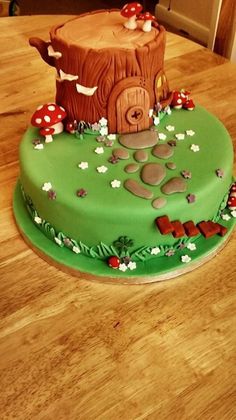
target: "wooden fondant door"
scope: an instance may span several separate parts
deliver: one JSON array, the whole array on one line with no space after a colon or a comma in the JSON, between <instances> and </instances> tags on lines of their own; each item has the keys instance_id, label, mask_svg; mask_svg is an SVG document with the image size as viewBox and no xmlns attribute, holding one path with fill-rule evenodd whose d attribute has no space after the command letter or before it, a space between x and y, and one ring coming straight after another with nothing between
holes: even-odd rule
<instances>
[{"instance_id":1,"label":"wooden fondant door","mask_svg":"<svg viewBox=\"0 0 236 420\"><path fill-rule=\"evenodd\" d=\"M117 132L121 132L125 133L136 132L150 128L149 127L149 113L150 103L149 96L148 92L144 88L135 86L124 89L117 98L116 103Z\"/></svg>"}]
</instances>

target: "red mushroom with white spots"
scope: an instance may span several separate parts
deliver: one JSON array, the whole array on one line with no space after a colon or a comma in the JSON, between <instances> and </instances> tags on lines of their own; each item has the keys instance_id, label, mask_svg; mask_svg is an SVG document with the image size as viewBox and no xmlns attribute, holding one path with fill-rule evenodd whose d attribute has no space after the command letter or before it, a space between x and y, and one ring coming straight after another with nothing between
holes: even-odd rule
<instances>
[{"instance_id":1,"label":"red mushroom with white spots","mask_svg":"<svg viewBox=\"0 0 236 420\"><path fill-rule=\"evenodd\" d=\"M146 32L150 32L152 27L152 21L153 23L156 19L155 16L148 12L143 13L145 14L139 15L139 20L143 20L144 22L142 28L143 31Z\"/></svg>"},{"instance_id":2,"label":"red mushroom with white spots","mask_svg":"<svg viewBox=\"0 0 236 420\"><path fill-rule=\"evenodd\" d=\"M236 197L232 196L230 196L227 203L229 209L232 210L236 210Z\"/></svg>"},{"instance_id":3,"label":"red mushroom with white spots","mask_svg":"<svg viewBox=\"0 0 236 420\"><path fill-rule=\"evenodd\" d=\"M52 135L58 134L62 132L64 127L62 122L66 116L66 112L64 108L54 103L49 103L44 105L39 106L33 115L31 119L31 124L36 127L40 129L39 133L45 137L45 142L47 143L53 141Z\"/></svg>"},{"instance_id":4,"label":"red mushroom with white spots","mask_svg":"<svg viewBox=\"0 0 236 420\"><path fill-rule=\"evenodd\" d=\"M178 91L173 91L173 95L172 99L171 106L176 109L181 109L183 105L183 97L182 97L180 92Z\"/></svg>"},{"instance_id":5,"label":"red mushroom with white spots","mask_svg":"<svg viewBox=\"0 0 236 420\"><path fill-rule=\"evenodd\" d=\"M236 183L235 183L231 186L228 199L227 204L229 209L232 210L236 210Z\"/></svg>"},{"instance_id":6,"label":"red mushroom with white spots","mask_svg":"<svg viewBox=\"0 0 236 420\"><path fill-rule=\"evenodd\" d=\"M136 24L137 15L142 11L143 7L140 3L134 2L133 3L129 3L124 6L121 11L121 15L126 18L129 19L124 23L124 27L127 29L133 30L137 28L137 22Z\"/></svg>"},{"instance_id":7,"label":"red mushroom with white spots","mask_svg":"<svg viewBox=\"0 0 236 420\"><path fill-rule=\"evenodd\" d=\"M231 186L230 193L230 197L236 197L236 183L235 183Z\"/></svg>"},{"instance_id":8,"label":"red mushroom with white spots","mask_svg":"<svg viewBox=\"0 0 236 420\"><path fill-rule=\"evenodd\" d=\"M195 106L195 105L192 99L190 99L186 101L183 103L183 108L190 111L194 110Z\"/></svg>"}]
</instances>

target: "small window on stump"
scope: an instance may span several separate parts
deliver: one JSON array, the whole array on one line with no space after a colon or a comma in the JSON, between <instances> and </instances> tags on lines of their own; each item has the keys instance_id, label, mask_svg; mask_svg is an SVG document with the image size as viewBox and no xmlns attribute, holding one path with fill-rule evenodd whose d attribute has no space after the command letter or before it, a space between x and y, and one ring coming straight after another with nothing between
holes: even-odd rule
<instances>
[{"instance_id":1,"label":"small window on stump","mask_svg":"<svg viewBox=\"0 0 236 420\"><path fill-rule=\"evenodd\" d=\"M165 73L163 72L165 71L161 71L156 75L155 82L155 89L156 103L159 103L157 102L163 103L167 102L168 99L170 94L169 92L169 88Z\"/></svg>"}]
</instances>

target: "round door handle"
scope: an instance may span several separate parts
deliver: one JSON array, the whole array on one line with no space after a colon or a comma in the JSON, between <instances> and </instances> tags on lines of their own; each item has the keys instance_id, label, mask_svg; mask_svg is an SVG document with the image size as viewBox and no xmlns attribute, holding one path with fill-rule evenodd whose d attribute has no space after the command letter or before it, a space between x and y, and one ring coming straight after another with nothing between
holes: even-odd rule
<instances>
[{"instance_id":1,"label":"round door handle","mask_svg":"<svg viewBox=\"0 0 236 420\"><path fill-rule=\"evenodd\" d=\"M129 108L126 114L126 118L129 124L136 125L140 123L143 120L144 116L144 109L140 106L134 106L130 108Z\"/></svg>"}]
</instances>

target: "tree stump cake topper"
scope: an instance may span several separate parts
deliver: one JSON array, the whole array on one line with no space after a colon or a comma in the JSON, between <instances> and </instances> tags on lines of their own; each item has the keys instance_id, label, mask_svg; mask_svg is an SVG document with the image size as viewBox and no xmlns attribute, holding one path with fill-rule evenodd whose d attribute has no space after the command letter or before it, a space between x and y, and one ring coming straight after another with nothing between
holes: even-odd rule
<instances>
[{"instance_id":1,"label":"tree stump cake topper","mask_svg":"<svg viewBox=\"0 0 236 420\"><path fill-rule=\"evenodd\" d=\"M36 47L45 62L56 69L56 103L64 108L67 113L67 121L82 120L93 124L103 117L108 119L109 132L123 133L140 131L146 129L150 126L149 110L154 108L156 103L161 103L164 107L170 103L171 97L164 71L165 28L156 24L149 33L142 30L142 23L138 21L137 28L131 31L124 27L125 18L116 10L102 10L81 15L63 24L53 27L50 32L51 42L46 42L38 38L29 38L30 45Z\"/></svg>"}]
</instances>

